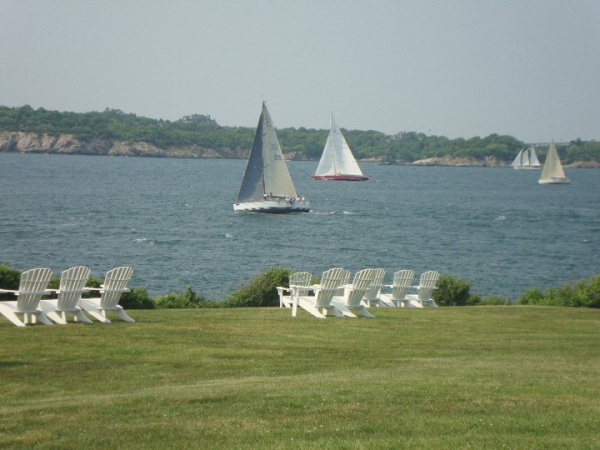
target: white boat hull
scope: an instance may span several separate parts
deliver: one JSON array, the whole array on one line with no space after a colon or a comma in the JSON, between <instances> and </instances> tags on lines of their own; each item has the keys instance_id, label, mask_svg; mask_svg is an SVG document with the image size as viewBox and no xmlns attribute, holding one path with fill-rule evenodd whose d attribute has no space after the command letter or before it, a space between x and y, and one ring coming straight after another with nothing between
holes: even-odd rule
<instances>
[{"instance_id":1,"label":"white boat hull","mask_svg":"<svg viewBox=\"0 0 600 450\"><path fill-rule=\"evenodd\" d=\"M269 200L253 202L242 202L233 204L235 212L244 212L265 213L276 214L299 213L304 212L306 213L310 211L310 202L299 200L294 202L283 199L277 200Z\"/></svg>"},{"instance_id":2,"label":"white boat hull","mask_svg":"<svg viewBox=\"0 0 600 450\"><path fill-rule=\"evenodd\" d=\"M570 184L570 180L567 178L551 178L553 179L549 179L539 180L539 184L543 185L550 184Z\"/></svg>"},{"instance_id":3,"label":"white boat hull","mask_svg":"<svg viewBox=\"0 0 600 450\"><path fill-rule=\"evenodd\" d=\"M364 181L369 180L369 177L362 175L355 175L340 174L336 175L315 175L310 177L315 180L339 181Z\"/></svg>"}]
</instances>

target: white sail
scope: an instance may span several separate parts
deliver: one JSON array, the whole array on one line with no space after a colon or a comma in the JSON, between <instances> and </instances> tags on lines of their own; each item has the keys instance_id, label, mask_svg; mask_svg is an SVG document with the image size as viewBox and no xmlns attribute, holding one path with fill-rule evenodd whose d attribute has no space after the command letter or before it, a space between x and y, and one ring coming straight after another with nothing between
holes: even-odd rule
<instances>
[{"instance_id":1,"label":"white sail","mask_svg":"<svg viewBox=\"0 0 600 450\"><path fill-rule=\"evenodd\" d=\"M262 110L242 182L234 209L245 211L279 213L284 212L309 211L307 201L298 197L294 187L269 113L263 102Z\"/></svg>"},{"instance_id":2,"label":"white sail","mask_svg":"<svg viewBox=\"0 0 600 450\"><path fill-rule=\"evenodd\" d=\"M263 103L263 117L264 123L263 134L263 147L262 151L265 188L264 194L277 197L297 198L297 194L292 182L280 145L277 138L275 130L270 115Z\"/></svg>"},{"instance_id":3,"label":"white sail","mask_svg":"<svg viewBox=\"0 0 600 450\"><path fill-rule=\"evenodd\" d=\"M523 153L524 149L521 149L516 157L512 163L512 167L517 168L522 166L522 161Z\"/></svg>"},{"instance_id":4,"label":"white sail","mask_svg":"<svg viewBox=\"0 0 600 450\"><path fill-rule=\"evenodd\" d=\"M521 165L525 167L527 167L530 165L529 156L529 152L528 150L524 150L522 154L522 160Z\"/></svg>"},{"instance_id":5,"label":"white sail","mask_svg":"<svg viewBox=\"0 0 600 450\"><path fill-rule=\"evenodd\" d=\"M530 153L529 162L531 167L538 168L541 166L541 165L537 157L537 155L535 151L535 149L532 144L529 151Z\"/></svg>"},{"instance_id":6,"label":"white sail","mask_svg":"<svg viewBox=\"0 0 600 450\"><path fill-rule=\"evenodd\" d=\"M369 179L363 173L355 159L348 144L331 114L330 123L330 131L318 166L314 176L311 178L318 179L330 179L360 181Z\"/></svg>"},{"instance_id":7,"label":"white sail","mask_svg":"<svg viewBox=\"0 0 600 450\"><path fill-rule=\"evenodd\" d=\"M540 165L533 145L531 145L530 149L521 149L515 159L511 165L514 169L539 169Z\"/></svg>"},{"instance_id":8,"label":"white sail","mask_svg":"<svg viewBox=\"0 0 600 450\"><path fill-rule=\"evenodd\" d=\"M554 142L552 142L549 149L542 171L539 184L569 184L570 180L566 177L555 146Z\"/></svg>"}]
</instances>

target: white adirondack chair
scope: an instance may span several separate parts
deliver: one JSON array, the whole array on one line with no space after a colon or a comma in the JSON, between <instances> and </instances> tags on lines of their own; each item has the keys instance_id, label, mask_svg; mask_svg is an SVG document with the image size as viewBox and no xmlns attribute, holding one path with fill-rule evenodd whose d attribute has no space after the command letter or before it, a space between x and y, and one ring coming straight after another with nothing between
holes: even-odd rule
<instances>
[{"instance_id":1,"label":"white adirondack chair","mask_svg":"<svg viewBox=\"0 0 600 450\"><path fill-rule=\"evenodd\" d=\"M82 298L78 304L81 308L98 320L104 323L112 323L107 317L107 311L113 311L123 320L129 322L135 322L132 318L128 316L122 307L118 303L123 293L129 292L127 285L133 274L133 270L129 267L120 267L111 270L106 274L105 281L101 288L86 288L89 290L97 290L100 294L100 298Z\"/></svg>"},{"instance_id":2,"label":"white adirondack chair","mask_svg":"<svg viewBox=\"0 0 600 450\"><path fill-rule=\"evenodd\" d=\"M289 280L288 287L282 287L280 286L276 287L279 296L280 302L280 308L286 306L284 307L290 308L292 305L292 299L291 292L293 288L299 288L305 286L310 286L312 279L312 274L305 272L297 272L290 275ZM303 296L308 294L308 290L304 290L298 289L296 294ZM286 293L290 293L290 295L286 295Z\"/></svg>"},{"instance_id":3,"label":"white adirondack chair","mask_svg":"<svg viewBox=\"0 0 600 450\"><path fill-rule=\"evenodd\" d=\"M305 287L292 288L292 297L293 301L292 310L292 317L296 316L298 306L305 310L317 318L326 318L326 315L330 315L343 317L331 302L338 289L341 285L348 277L349 271L341 268L334 268L328 270L323 273L319 284ZM302 291L313 291L315 296L305 295L299 295L296 293Z\"/></svg>"},{"instance_id":4,"label":"white adirondack chair","mask_svg":"<svg viewBox=\"0 0 600 450\"><path fill-rule=\"evenodd\" d=\"M19 289L15 290L0 289L0 293L11 293L17 296L17 301L0 301L0 313L18 327L23 327L29 324L34 324L38 320L47 325L52 325L52 323L38 306L43 295L49 295L50 291L47 290L47 286L52 276L52 270L47 268L37 268L21 273ZM21 320L17 314L23 314L23 320Z\"/></svg>"},{"instance_id":5,"label":"white adirondack chair","mask_svg":"<svg viewBox=\"0 0 600 450\"><path fill-rule=\"evenodd\" d=\"M373 318L374 316L370 313L362 302L365 292L373 285L376 275L376 269L365 269L356 273L352 284L343 285L344 292L343 296L335 296L332 301L335 306L344 316L351 317L356 317L353 311L365 317Z\"/></svg>"},{"instance_id":6,"label":"white adirondack chair","mask_svg":"<svg viewBox=\"0 0 600 450\"><path fill-rule=\"evenodd\" d=\"M374 269L375 273L375 277L373 283L367 290L362 300L368 307L389 306L389 305L382 302L380 297L386 272L385 269L378 268L380 269Z\"/></svg>"},{"instance_id":7,"label":"white adirondack chair","mask_svg":"<svg viewBox=\"0 0 600 450\"><path fill-rule=\"evenodd\" d=\"M414 275L414 270L401 270L394 273L393 284L386 286L392 289L391 294L381 294L380 298L382 302L396 306L405 306L406 300L405 298L411 285Z\"/></svg>"},{"instance_id":8,"label":"white adirondack chair","mask_svg":"<svg viewBox=\"0 0 600 450\"><path fill-rule=\"evenodd\" d=\"M437 305L432 298L432 294L436 287L437 282L439 278L439 273L436 271L429 271L423 273L420 278L419 286L413 287L418 290L418 294L410 294L406 296L407 306L418 307L437 307Z\"/></svg>"},{"instance_id":9,"label":"white adirondack chair","mask_svg":"<svg viewBox=\"0 0 600 450\"><path fill-rule=\"evenodd\" d=\"M83 266L71 268L62 272L59 288L58 290L50 289L58 295L57 299L45 300L40 300L40 307L49 318L60 324L67 324L67 314L73 314L75 322L93 323L90 319L85 316L78 304L83 293L87 292L85 285L90 275L90 269Z\"/></svg>"}]
</instances>

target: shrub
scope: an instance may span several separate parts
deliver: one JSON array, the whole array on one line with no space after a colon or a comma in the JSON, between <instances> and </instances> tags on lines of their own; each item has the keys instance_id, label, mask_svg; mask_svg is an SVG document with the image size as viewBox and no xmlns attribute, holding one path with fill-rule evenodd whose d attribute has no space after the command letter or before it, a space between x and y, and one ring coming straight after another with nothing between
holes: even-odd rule
<instances>
[{"instance_id":1,"label":"shrub","mask_svg":"<svg viewBox=\"0 0 600 450\"><path fill-rule=\"evenodd\" d=\"M517 303L520 305L542 305L544 301L544 294L540 289L536 288L532 288L527 290L525 294L518 299Z\"/></svg>"},{"instance_id":2,"label":"shrub","mask_svg":"<svg viewBox=\"0 0 600 450\"><path fill-rule=\"evenodd\" d=\"M583 289L584 293L586 299L585 306L593 308L600 308L600 275L596 276L597 277L592 277Z\"/></svg>"},{"instance_id":3,"label":"shrub","mask_svg":"<svg viewBox=\"0 0 600 450\"><path fill-rule=\"evenodd\" d=\"M7 265L2 264L0 267L0 287L4 289L11 290L17 290L19 286L21 273L17 270L9 268ZM14 300L16 297L12 294L0 294L0 299L10 299Z\"/></svg>"},{"instance_id":4,"label":"shrub","mask_svg":"<svg viewBox=\"0 0 600 450\"><path fill-rule=\"evenodd\" d=\"M155 309L156 306L154 301L148 296L147 289L144 287L133 287L128 293L124 293L120 298L119 303L123 308L128 309Z\"/></svg>"},{"instance_id":5,"label":"shrub","mask_svg":"<svg viewBox=\"0 0 600 450\"><path fill-rule=\"evenodd\" d=\"M540 289L534 288L529 290L517 300L519 305L527 305L558 306L600 308L600 276L595 276L588 280L584 279L557 287L548 288L544 293Z\"/></svg>"},{"instance_id":6,"label":"shrub","mask_svg":"<svg viewBox=\"0 0 600 450\"><path fill-rule=\"evenodd\" d=\"M494 295L485 298L478 303L481 305L489 306L502 305L510 305L510 302L502 297L500 296Z\"/></svg>"},{"instance_id":7,"label":"shrub","mask_svg":"<svg viewBox=\"0 0 600 450\"><path fill-rule=\"evenodd\" d=\"M438 306L461 306L477 304L479 300L479 296L470 294L470 284L463 280L449 276L444 274L440 276L437 284L437 288L433 293L432 297Z\"/></svg>"},{"instance_id":8,"label":"shrub","mask_svg":"<svg viewBox=\"0 0 600 450\"><path fill-rule=\"evenodd\" d=\"M192 309L201 308L207 306L207 299L201 295L198 296L192 288L191 285L187 285L186 291L179 293L173 293L157 297L154 301L156 308L163 309Z\"/></svg>"},{"instance_id":9,"label":"shrub","mask_svg":"<svg viewBox=\"0 0 600 450\"><path fill-rule=\"evenodd\" d=\"M287 286L289 277L292 271L285 268L273 268L265 271L250 281L247 285L243 286L232 294L221 303L221 306L228 307L266 307L279 305L279 299L276 286Z\"/></svg>"}]
</instances>

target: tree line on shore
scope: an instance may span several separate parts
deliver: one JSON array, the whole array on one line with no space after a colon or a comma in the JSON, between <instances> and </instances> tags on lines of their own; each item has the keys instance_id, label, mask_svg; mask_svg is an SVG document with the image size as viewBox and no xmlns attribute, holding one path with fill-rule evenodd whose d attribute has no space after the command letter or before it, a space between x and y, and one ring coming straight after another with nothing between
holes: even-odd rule
<instances>
[{"instance_id":1,"label":"tree line on shore","mask_svg":"<svg viewBox=\"0 0 600 450\"><path fill-rule=\"evenodd\" d=\"M254 135L254 129L245 127L222 127L211 116L195 114L173 121L143 117L116 109L107 109L101 112L90 112L82 113L53 111L27 105L20 107L10 107L0 106L0 131L18 131L52 135L70 134L84 142L94 139L103 139L111 141L146 142L165 149L193 146L208 149L250 149ZM448 156L478 160L493 158L500 163L510 163L521 148L531 145L511 136L492 134L486 137L477 137L449 139L443 136L428 135L411 131L389 135L376 131L344 130L344 134L357 159L369 159L402 163L411 163L418 160ZM318 160L321 154L329 131L301 128L278 128L278 136L284 151L294 159ZM575 139L568 143L558 144L557 148L562 162L567 165L576 162L600 162L600 141ZM535 146L539 156L544 159L547 149L547 144Z\"/></svg>"}]
</instances>

